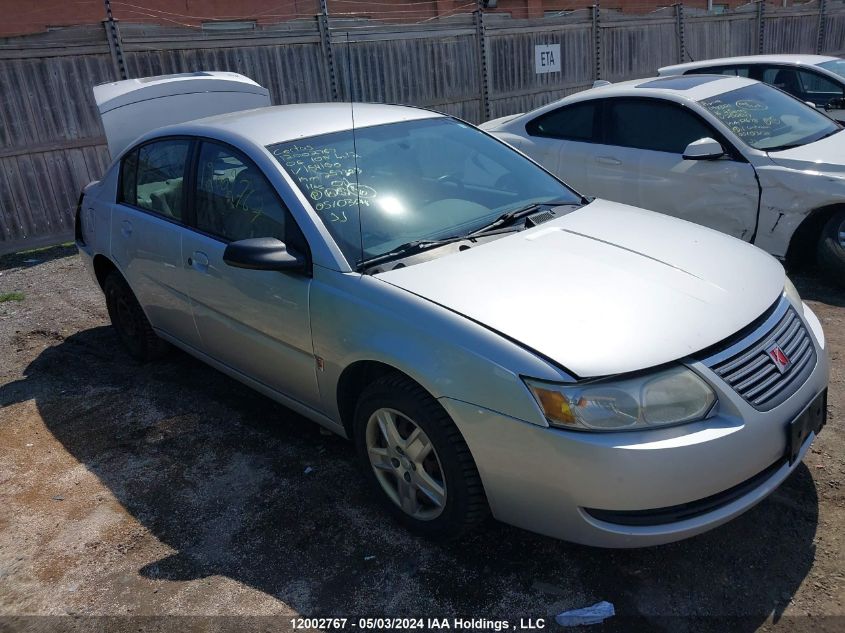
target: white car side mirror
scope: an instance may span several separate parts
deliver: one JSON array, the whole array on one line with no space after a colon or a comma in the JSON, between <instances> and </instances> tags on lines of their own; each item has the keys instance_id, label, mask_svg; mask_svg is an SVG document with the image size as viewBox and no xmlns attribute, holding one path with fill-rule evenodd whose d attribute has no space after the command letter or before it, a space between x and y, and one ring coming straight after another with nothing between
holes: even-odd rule
<instances>
[{"instance_id":1,"label":"white car side mirror","mask_svg":"<svg viewBox=\"0 0 845 633\"><path fill-rule=\"evenodd\" d=\"M705 137L689 144L684 151L683 158L687 160L712 160L722 157L725 153L724 149L719 142L709 137Z\"/></svg>"}]
</instances>

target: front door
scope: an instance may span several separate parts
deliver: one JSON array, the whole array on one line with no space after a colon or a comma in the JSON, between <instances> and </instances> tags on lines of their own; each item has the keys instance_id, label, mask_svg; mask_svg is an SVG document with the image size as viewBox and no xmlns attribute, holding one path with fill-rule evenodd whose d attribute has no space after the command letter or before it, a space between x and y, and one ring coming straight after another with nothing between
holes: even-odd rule
<instances>
[{"instance_id":1,"label":"front door","mask_svg":"<svg viewBox=\"0 0 845 633\"><path fill-rule=\"evenodd\" d=\"M613 199L670 215L706 226L747 241L752 238L757 218L759 190L753 167L729 147L724 139L698 115L675 103L654 99L619 98L606 100L604 159L614 163L596 171L594 177L600 180L596 194ZM727 152L724 157L712 160L687 160L683 158L683 151L689 143L706 137L714 138L722 143ZM624 168L624 178L618 178L616 172Z\"/></svg>"},{"instance_id":2,"label":"front door","mask_svg":"<svg viewBox=\"0 0 845 633\"><path fill-rule=\"evenodd\" d=\"M316 365L311 336L309 308L310 276L274 271L247 270L230 266L223 261L224 250L230 241L259 237L277 237L292 249L303 252L307 250L302 234L270 183L253 163L238 151L226 145L202 140L197 161L194 230L187 230L182 241L183 267L187 275L195 320L202 342L203 351L220 362L273 389L312 407L319 404L316 376Z\"/></svg>"}]
</instances>

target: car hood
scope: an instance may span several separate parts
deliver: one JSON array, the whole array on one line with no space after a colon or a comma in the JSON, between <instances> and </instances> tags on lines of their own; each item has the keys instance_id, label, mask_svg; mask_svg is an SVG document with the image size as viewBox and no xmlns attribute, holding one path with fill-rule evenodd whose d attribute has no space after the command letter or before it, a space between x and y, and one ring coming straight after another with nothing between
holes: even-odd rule
<instances>
[{"instance_id":1,"label":"car hood","mask_svg":"<svg viewBox=\"0 0 845 633\"><path fill-rule=\"evenodd\" d=\"M781 166L802 171L806 170L837 174L845 177L845 131L841 131L824 139L798 147L778 152L769 152L768 156L775 163Z\"/></svg>"},{"instance_id":2,"label":"car hood","mask_svg":"<svg viewBox=\"0 0 845 633\"><path fill-rule=\"evenodd\" d=\"M568 215L461 252L378 274L378 278L457 312L553 360L578 377L601 376L637 370L676 360L719 342L752 322L776 301L784 289L785 277L781 264L758 248L698 225L621 204L597 200Z\"/></svg>"}]
</instances>

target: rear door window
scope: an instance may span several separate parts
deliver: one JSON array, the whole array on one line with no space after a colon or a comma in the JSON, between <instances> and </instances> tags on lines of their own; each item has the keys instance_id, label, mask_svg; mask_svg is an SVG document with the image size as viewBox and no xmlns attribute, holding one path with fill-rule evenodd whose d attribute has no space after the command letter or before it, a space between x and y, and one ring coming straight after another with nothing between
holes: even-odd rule
<instances>
[{"instance_id":1,"label":"rear door window","mask_svg":"<svg viewBox=\"0 0 845 633\"><path fill-rule=\"evenodd\" d=\"M689 143L707 137L718 138L710 127L694 114L675 104L655 99L611 99L606 102L607 121L606 144L647 150L682 154Z\"/></svg>"},{"instance_id":2,"label":"rear door window","mask_svg":"<svg viewBox=\"0 0 845 633\"><path fill-rule=\"evenodd\" d=\"M121 167L121 181L119 201L151 212L169 219L182 221L184 213L184 196L183 186L185 170L191 142L186 139L165 139L148 143L129 153L124 157Z\"/></svg>"},{"instance_id":3,"label":"rear door window","mask_svg":"<svg viewBox=\"0 0 845 633\"><path fill-rule=\"evenodd\" d=\"M587 101L565 106L544 114L528 123L526 129L530 135L576 141L595 142L595 124L600 105L599 101Z\"/></svg>"},{"instance_id":4,"label":"rear door window","mask_svg":"<svg viewBox=\"0 0 845 633\"><path fill-rule=\"evenodd\" d=\"M798 98L802 98L802 88L798 70L794 68L781 67L775 66L765 66L762 71L761 80L782 90Z\"/></svg>"}]
</instances>

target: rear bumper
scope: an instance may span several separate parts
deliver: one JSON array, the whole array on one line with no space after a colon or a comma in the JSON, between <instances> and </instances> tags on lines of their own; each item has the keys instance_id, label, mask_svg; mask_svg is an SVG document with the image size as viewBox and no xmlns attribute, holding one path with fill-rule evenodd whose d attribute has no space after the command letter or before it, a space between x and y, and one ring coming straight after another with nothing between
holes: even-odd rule
<instances>
[{"instance_id":1,"label":"rear bumper","mask_svg":"<svg viewBox=\"0 0 845 633\"><path fill-rule=\"evenodd\" d=\"M814 314L807 317L816 344L817 362L808 379L787 401L767 412L757 411L702 364L691 365L713 384L720 401L715 414L706 420L685 426L634 433L591 434L539 427L461 401L440 399L461 431L475 459L494 516L504 522L553 537L601 547L641 547L676 541L711 529L745 512L777 488L798 465L816 436L811 432L799 450L799 458L791 464L786 461L787 425L827 388L830 362L816 332ZM671 512L691 508L693 512Z\"/></svg>"}]
</instances>

